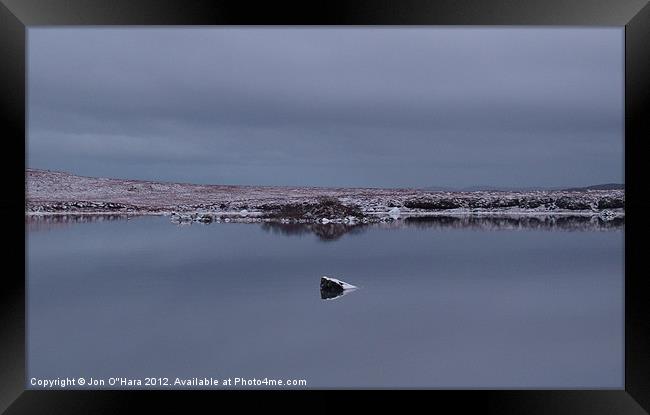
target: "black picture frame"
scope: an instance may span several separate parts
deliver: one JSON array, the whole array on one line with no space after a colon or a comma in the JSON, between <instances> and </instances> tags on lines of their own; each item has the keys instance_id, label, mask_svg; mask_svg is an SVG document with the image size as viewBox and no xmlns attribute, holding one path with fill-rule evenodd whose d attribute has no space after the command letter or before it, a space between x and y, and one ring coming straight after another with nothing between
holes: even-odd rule
<instances>
[{"instance_id":1,"label":"black picture frame","mask_svg":"<svg viewBox=\"0 0 650 415\"><path fill-rule=\"evenodd\" d=\"M238 409L266 409L264 402L271 400L310 401L305 410L321 409L332 410L356 401L395 405L403 409L416 398L425 408L435 410L451 404L455 412L470 410L492 413L642 414L650 410L650 329L647 286L643 263L645 252L643 241L649 227L642 213L648 206L642 172L647 158L650 85L650 7L645 0L518 0L455 0L437 1L415 0L337 0L292 2L282 1L132 0L0 0L0 94L4 151L1 165L3 191L0 206L5 221L3 232L5 258L0 305L0 408L9 414L28 413L126 413L141 410L153 412L155 407L164 412L190 411L203 403L214 409L223 408L223 399L235 400ZM459 25L614 26L625 27L625 166L626 200L625 261L625 388L620 390L492 390L452 391L439 390L406 392L346 391L260 391L255 399L240 391L25 391L25 244L16 248L26 235L17 218L25 213L20 197L25 195L25 108L26 31L29 27L59 25Z\"/></svg>"}]
</instances>

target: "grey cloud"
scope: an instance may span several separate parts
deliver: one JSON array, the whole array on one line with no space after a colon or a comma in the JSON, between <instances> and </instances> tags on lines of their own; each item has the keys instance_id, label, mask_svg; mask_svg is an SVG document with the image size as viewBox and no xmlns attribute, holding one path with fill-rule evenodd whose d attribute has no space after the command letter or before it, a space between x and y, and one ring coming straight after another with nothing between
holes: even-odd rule
<instances>
[{"instance_id":1,"label":"grey cloud","mask_svg":"<svg viewBox=\"0 0 650 415\"><path fill-rule=\"evenodd\" d=\"M622 181L623 115L623 31L618 28L284 28L38 29L29 29L29 117L28 160L30 166L120 177L248 184L399 186L465 186L477 184L537 186L557 186Z\"/></svg>"}]
</instances>

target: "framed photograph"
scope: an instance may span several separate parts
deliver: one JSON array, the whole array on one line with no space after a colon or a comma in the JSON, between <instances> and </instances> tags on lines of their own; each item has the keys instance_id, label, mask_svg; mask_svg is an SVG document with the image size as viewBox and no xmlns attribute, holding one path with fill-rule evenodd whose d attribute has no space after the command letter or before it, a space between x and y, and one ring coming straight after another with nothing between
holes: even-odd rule
<instances>
[{"instance_id":1,"label":"framed photograph","mask_svg":"<svg viewBox=\"0 0 650 415\"><path fill-rule=\"evenodd\" d=\"M24 230L12 219L5 234L8 259L2 303L0 408L8 413L109 413L187 410L188 405L214 405L227 397L242 408L258 409L262 400L310 400L337 408L359 398L399 405L411 398L487 413L643 414L650 410L648 313L643 256L645 188L640 177L647 156L650 7L643 1L455 1L264 3L252 5L231 1L0 1L0 33L5 141L4 183L11 185L2 205L7 218L24 214ZM23 257L11 247L24 236Z\"/></svg>"}]
</instances>

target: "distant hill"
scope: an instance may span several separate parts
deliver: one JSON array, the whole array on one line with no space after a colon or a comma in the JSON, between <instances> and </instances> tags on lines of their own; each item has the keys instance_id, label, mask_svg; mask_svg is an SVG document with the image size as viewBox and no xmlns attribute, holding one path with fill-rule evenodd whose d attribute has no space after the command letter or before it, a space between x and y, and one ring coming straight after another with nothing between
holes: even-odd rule
<instances>
[{"instance_id":1,"label":"distant hill","mask_svg":"<svg viewBox=\"0 0 650 415\"><path fill-rule=\"evenodd\" d=\"M437 186L429 186L421 189L421 190L438 192L451 192L458 191L458 188L451 187Z\"/></svg>"},{"instance_id":2,"label":"distant hill","mask_svg":"<svg viewBox=\"0 0 650 415\"><path fill-rule=\"evenodd\" d=\"M624 190L625 186L624 184L614 183L609 183L605 184L601 184L582 187L567 188L562 190L571 191L575 191L598 190Z\"/></svg>"},{"instance_id":3,"label":"distant hill","mask_svg":"<svg viewBox=\"0 0 650 415\"><path fill-rule=\"evenodd\" d=\"M534 187L498 186L470 186L459 189L459 191L467 192L480 191L489 191L512 192L524 192L542 190L558 190L558 188L546 187Z\"/></svg>"},{"instance_id":4,"label":"distant hill","mask_svg":"<svg viewBox=\"0 0 650 415\"><path fill-rule=\"evenodd\" d=\"M604 184L599 184L582 187L573 187L569 188L557 187L527 187L505 186L498 186L478 185L458 188L460 187L429 186L422 188L422 190L429 191L454 192L492 191L508 192L512 192L545 191L576 191L599 190L624 190L624 184L616 183L608 183Z\"/></svg>"}]
</instances>

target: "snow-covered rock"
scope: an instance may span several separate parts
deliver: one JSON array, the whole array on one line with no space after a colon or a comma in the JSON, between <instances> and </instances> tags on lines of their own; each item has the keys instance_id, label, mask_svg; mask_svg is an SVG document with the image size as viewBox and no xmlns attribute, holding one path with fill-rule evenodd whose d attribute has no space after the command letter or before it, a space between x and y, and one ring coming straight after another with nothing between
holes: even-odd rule
<instances>
[{"instance_id":1,"label":"snow-covered rock","mask_svg":"<svg viewBox=\"0 0 650 415\"><path fill-rule=\"evenodd\" d=\"M389 210L388 214L391 218L396 219L397 219L400 217L401 213L400 209L397 207L393 207L393 208Z\"/></svg>"},{"instance_id":2,"label":"snow-covered rock","mask_svg":"<svg viewBox=\"0 0 650 415\"><path fill-rule=\"evenodd\" d=\"M193 222L193 217L189 214L185 214L173 212L171 216L171 220L172 222L181 223Z\"/></svg>"},{"instance_id":3,"label":"snow-covered rock","mask_svg":"<svg viewBox=\"0 0 650 415\"><path fill-rule=\"evenodd\" d=\"M203 223L209 223L213 222L213 216L209 214L199 214L197 218L196 217L196 221Z\"/></svg>"},{"instance_id":4,"label":"snow-covered rock","mask_svg":"<svg viewBox=\"0 0 650 415\"><path fill-rule=\"evenodd\" d=\"M357 289L358 287L343 281L333 278L325 276L322 276L320 282L320 290L322 299L331 299L339 297L345 294L346 292Z\"/></svg>"}]
</instances>

